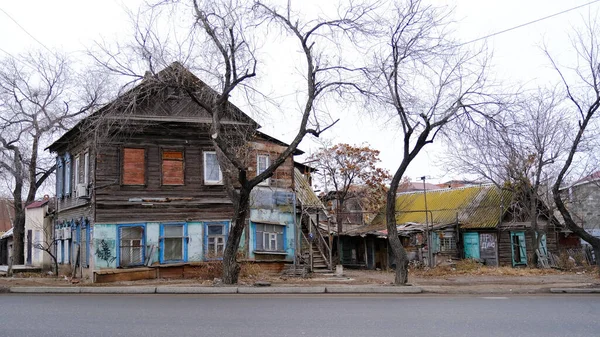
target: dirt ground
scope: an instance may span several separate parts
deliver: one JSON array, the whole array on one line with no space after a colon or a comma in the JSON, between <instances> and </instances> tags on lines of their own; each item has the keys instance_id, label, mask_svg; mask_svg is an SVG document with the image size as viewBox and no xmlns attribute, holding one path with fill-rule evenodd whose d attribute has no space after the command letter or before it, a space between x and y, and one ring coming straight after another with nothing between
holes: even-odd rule
<instances>
[{"instance_id":1,"label":"dirt ground","mask_svg":"<svg viewBox=\"0 0 600 337\"><path fill-rule=\"evenodd\" d=\"M446 290L451 288L455 292L490 292L490 291L523 293L539 291L543 288L558 287L600 287L600 278L596 268L581 269L572 271L560 271L552 269L543 269L524 268L520 269L479 267L472 269L445 269L440 267L429 270L414 270L409 273L409 284L426 288L431 292ZM243 273L239 285L252 285L258 281L266 281L276 286L343 285L390 285L394 279L394 273L390 271L357 270L345 269L342 277L331 274L315 274L307 278L290 278L266 274L258 270ZM35 273L18 274L13 277L0 277L0 287L23 286L70 286L74 284L65 276L56 277ZM77 280L75 285L100 286L162 285L167 286L211 286L215 284L214 280L184 279L154 279L150 280L128 281L112 283L94 284L87 280Z\"/></svg>"}]
</instances>

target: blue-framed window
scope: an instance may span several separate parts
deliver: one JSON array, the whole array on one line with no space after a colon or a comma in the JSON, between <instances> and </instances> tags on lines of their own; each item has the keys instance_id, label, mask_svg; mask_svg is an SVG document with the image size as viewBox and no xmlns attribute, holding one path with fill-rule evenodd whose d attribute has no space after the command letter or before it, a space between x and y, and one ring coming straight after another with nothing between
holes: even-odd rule
<instances>
[{"instance_id":1,"label":"blue-framed window","mask_svg":"<svg viewBox=\"0 0 600 337\"><path fill-rule=\"evenodd\" d=\"M129 224L125 225L117 225L117 242L118 246L117 253L117 267L131 267L144 265L145 261L146 240L145 236L146 228L146 224Z\"/></svg>"},{"instance_id":2,"label":"blue-framed window","mask_svg":"<svg viewBox=\"0 0 600 337\"><path fill-rule=\"evenodd\" d=\"M204 222L204 247L205 259L208 260L222 259L224 251L228 236L230 223L227 221L217 221L213 222Z\"/></svg>"},{"instance_id":3,"label":"blue-framed window","mask_svg":"<svg viewBox=\"0 0 600 337\"><path fill-rule=\"evenodd\" d=\"M255 239L254 242L254 251L277 252L285 252L285 238L286 234L285 231L286 227L284 225L272 224L259 223L255 223L254 230Z\"/></svg>"},{"instance_id":4,"label":"blue-framed window","mask_svg":"<svg viewBox=\"0 0 600 337\"><path fill-rule=\"evenodd\" d=\"M63 158L59 156L57 157L56 158L56 194L59 199L63 198L64 177L64 173Z\"/></svg>"},{"instance_id":5,"label":"blue-framed window","mask_svg":"<svg viewBox=\"0 0 600 337\"><path fill-rule=\"evenodd\" d=\"M187 223L163 223L160 227L160 254L159 258L161 263L187 262L187 258L188 248L187 250L188 242Z\"/></svg>"}]
</instances>

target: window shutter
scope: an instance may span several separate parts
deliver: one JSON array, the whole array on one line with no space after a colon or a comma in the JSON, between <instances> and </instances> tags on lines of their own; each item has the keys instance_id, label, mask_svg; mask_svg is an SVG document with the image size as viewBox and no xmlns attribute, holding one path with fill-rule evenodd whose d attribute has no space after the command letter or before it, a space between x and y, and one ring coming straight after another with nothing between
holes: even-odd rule
<instances>
[{"instance_id":1,"label":"window shutter","mask_svg":"<svg viewBox=\"0 0 600 337\"><path fill-rule=\"evenodd\" d=\"M64 196L66 197L70 196L71 192L71 157L69 153L66 153L64 157Z\"/></svg>"},{"instance_id":2,"label":"window shutter","mask_svg":"<svg viewBox=\"0 0 600 337\"><path fill-rule=\"evenodd\" d=\"M63 175L64 177L63 171L64 173L63 158L59 156L56 159L56 194L58 198L62 198L63 196Z\"/></svg>"},{"instance_id":3,"label":"window shutter","mask_svg":"<svg viewBox=\"0 0 600 337\"><path fill-rule=\"evenodd\" d=\"M165 150L162 154L162 185L184 185L184 164L183 151L179 151Z\"/></svg>"},{"instance_id":4,"label":"window shutter","mask_svg":"<svg viewBox=\"0 0 600 337\"><path fill-rule=\"evenodd\" d=\"M145 149L133 148L124 148L123 151L122 182L125 185L145 185Z\"/></svg>"}]
</instances>

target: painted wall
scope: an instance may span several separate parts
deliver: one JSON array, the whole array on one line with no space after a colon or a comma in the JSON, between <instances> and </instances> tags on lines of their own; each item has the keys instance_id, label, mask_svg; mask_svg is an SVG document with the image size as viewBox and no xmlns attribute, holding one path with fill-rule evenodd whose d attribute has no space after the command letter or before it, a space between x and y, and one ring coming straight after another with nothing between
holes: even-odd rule
<instances>
[{"instance_id":1,"label":"painted wall","mask_svg":"<svg viewBox=\"0 0 600 337\"><path fill-rule=\"evenodd\" d=\"M49 267L51 264L51 259L49 255L43 251L33 247L38 243L45 247L47 242L49 242L46 236L51 234L51 227L50 218L46 218L45 216L47 209L46 205L43 207L25 209L25 224L24 247L24 255L27 259L29 245L27 243L27 234L30 229L32 232L32 250L31 254L32 258L31 265L39 267Z\"/></svg>"},{"instance_id":2,"label":"painted wall","mask_svg":"<svg viewBox=\"0 0 600 337\"><path fill-rule=\"evenodd\" d=\"M264 222L269 223L276 223L285 224L284 239L284 248L286 252L285 260L289 261L293 261L294 255L294 214L289 212L281 211L277 209L251 209L250 214L250 232L248 245L249 249L249 259L255 259L256 257L254 251L256 243L256 223Z\"/></svg>"},{"instance_id":3,"label":"painted wall","mask_svg":"<svg viewBox=\"0 0 600 337\"><path fill-rule=\"evenodd\" d=\"M188 224L188 261L191 262L198 261L202 261L204 257L203 248L203 229L204 227L202 222L192 222Z\"/></svg>"},{"instance_id":4,"label":"painted wall","mask_svg":"<svg viewBox=\"0 0 600 337\"><path fill-rule=\"evenodd\" d=\"M117 226L112 224L95 224L93 234L94 249L93 252L95 269L107 269L116 268L117 264L116 257L116 246Z\"/></svg>"},{"instance_id":5,"label":"painted wall","mask_svg":"<svg viewBox=\"0 0 600 337\"><path fill-rule=\"evenodd\" d=\"M147 222L146 225L145 239L146 241L146 255L152 246L154 246L154 249L151 260L151 264L159 261L159 257L160 251L159 252L160 242L159 240L160 236L160 223L156 222Z\"/></svg>"}]
</instances>

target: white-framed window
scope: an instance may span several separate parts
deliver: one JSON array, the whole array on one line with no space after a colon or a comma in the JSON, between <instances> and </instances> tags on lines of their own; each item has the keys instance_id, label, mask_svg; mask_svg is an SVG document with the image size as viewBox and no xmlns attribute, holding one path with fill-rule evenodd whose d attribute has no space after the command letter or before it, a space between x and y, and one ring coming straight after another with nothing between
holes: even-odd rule
<instances>
[{"instance_id":1,"label":"white-framed window","mask_svg":"<svg viewBox=\"0 0 600 337\"><path fill-rule=\"evenodd\" d=\"M86 152L84 155L84 159L83 182L86 186L89 184L89 152Z\"/></svg>"},{"instance_id":2,"label":"white-framed window","mask_svg":"<svg viewBox=\"0 0 600 337\"><path fill-rule=\"evenodd\" d=\"M285 226L280 225L268 224L256 224L256 250L261 251L284 251L283 233L284 233Z\"/></svg>"},{"instance_id":3,"label":"white-framed window","mask_svg":"<svg viewBox=\"0 0 600 337\"><path fill-rule=\"evenodd\" d=\"M267 169L270 164L269 155L262 154L258 154L260 155L257 155L257 175L261 174L263 172ZM260 183L260 185L269 185L269 181L270 179L268 178Z\"/></svg>"},{"instance_id":4,"label":"white-framed window","mask_svg":"<svg viewBox=\"0 0 600 337\"><path fill-rule=\"evenodd\" d=\"M217 158L216 152L212 151L204 151L204 184L222 184L222 174Z\"/></svg>"},{"instance_id":5,"label":"white-framed window","mask_svg":"<svg viewBox=\"0 0 600 337\"><path fill-rule=\"evenodd\" d=\"M454 237L445 236L440 238L440 251L443 252L452 251L456 250L456 241Z\"/></svg>"},{"instance_id":6,"label":"white-framed window","mask_svg":"<svg viewBox=\"0 0 600 337\"><path fill-rule=\"evenodd\" d=\"M206 251L206 258L211 259L217 258L221 258L223 255L225 247L226 235L225 225L216 223L214 224L207 224L206 227L207 242Z\"/></svg>"},{"instance_id":7,"label":"white-framed window","mask_svg":"<svg viewBox=\"0 0 600 337\"><path fill-rule=\"evenodd\" d=\"M79 172L80 162L80 156L76 154L73 167L74 177L74 181L76 187L80 182L80 176Z\"/></svg>"}]
</instances>

